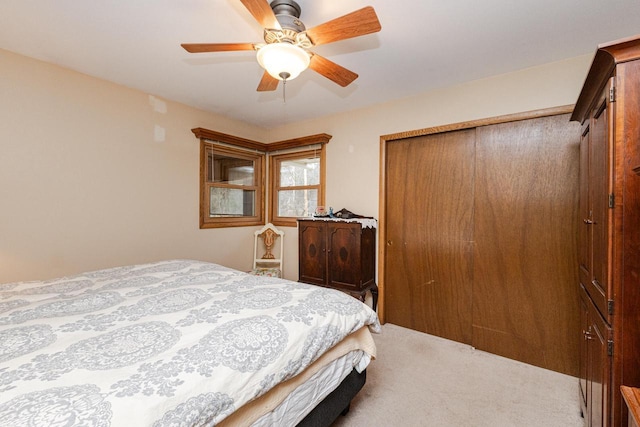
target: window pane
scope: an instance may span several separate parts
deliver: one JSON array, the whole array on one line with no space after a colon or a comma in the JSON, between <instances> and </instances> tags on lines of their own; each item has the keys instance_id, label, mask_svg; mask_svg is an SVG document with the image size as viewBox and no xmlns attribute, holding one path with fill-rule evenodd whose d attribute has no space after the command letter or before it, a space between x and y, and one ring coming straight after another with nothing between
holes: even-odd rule
<instances>
[{"instance_id":1,"label":"window pane","mask_svg":"<svg viewBox=\"0 0 640 427\"><path fill-rule=\"evenodd\" d=\"M315 210L317 206L318 190L316 189L310 189L308 190L283 190L278 192L278 216L285 217L303 217L310 216Z\"/></svg>"},{"instance_id":2,"label":"window pane","mask_svg":"<svg viewBox=\"0 0 640 427\"><path fill-rule=\"evenodd\" d=\"M216 153L209 153L209 169L208 174L209 182L224 183L239 185L254 185L254 160L242 159Z\"/></svg>"},{"instance_id":3,"label":"window pane","mask_svg":"<svg viewBox=\"0 0 640 427\"><path fill-rule=\"evenodd\" d=\"M318 185L320 180L320 159L316 157L314 158L307 158L288 160L280 162L280 187L295 186L299 186Z\"/></svg>"},{"instance_id":4,"label":"window pane","mask_svg":"<svg viewBox=\"0 0 640 427\"><path fill-rule=\"evenodd\" d=\"M247 190L211 187L210 192L210 202L209 217L230 217L234 216L243 217L248 217L255 216L255 190Z\"/></svg>"}]
</instances>

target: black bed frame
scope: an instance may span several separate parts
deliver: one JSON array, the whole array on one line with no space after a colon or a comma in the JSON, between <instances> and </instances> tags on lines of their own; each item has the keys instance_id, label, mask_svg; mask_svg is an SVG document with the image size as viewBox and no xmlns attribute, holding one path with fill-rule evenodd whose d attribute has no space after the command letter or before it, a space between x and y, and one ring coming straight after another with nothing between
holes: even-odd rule
<instances>
[{"instance_id":1,"label":"black bed frame","mask_svg":"<svg viewBox=\"0 0 640 427\"><path fill-rule=\"evenodd\" d=\"M296 426L299 427L328 427L337 419L339 415L346 415L350 407L350 403L353 398L364 385L366 381L366 370L359 374L355 369L340 383L337 388L328 395Z\"/></svg>"}]
</instances>

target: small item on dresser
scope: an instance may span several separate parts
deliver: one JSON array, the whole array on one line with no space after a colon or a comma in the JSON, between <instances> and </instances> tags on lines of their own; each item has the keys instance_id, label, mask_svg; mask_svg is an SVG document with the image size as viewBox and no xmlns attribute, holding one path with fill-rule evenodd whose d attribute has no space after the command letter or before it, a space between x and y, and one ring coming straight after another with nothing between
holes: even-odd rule
<instances>
[{"instance_id":1,"label":"small item on dresser","mask_svg":"<svg viewBox=\"0 0 640 427\"><path fill-rule=\"evenodd\" d=\"M328 215L328 214L324 206L317 206L313 215L315 217L327 217Z\"/></svg>"},{"instance_id":2,"label":"small item on dresser","mask_svg":"<svg viewBox=\"0 0 640 427\"><path fill-rule=\"evenodd\" d=\"M335 213L334 216L338 218L344 219L359 218L374 218L372 217L368 217L356 214L344 208Z\"/></svg>"}]
</instances>

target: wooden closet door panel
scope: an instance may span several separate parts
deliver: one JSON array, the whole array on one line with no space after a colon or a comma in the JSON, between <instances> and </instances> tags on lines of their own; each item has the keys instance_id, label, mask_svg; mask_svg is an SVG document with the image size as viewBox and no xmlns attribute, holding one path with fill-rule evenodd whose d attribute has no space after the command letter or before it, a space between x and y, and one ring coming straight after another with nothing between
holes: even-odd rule
<instances>
[{"instance_id":1,"label":"wooden closet door panel","mask_svg":"<svg viewBox=\"0 0 640 427\"><path fill-rule=\"evenodd\" d=\"M569 123L569 115L560 115L477 128L476 159L476 188L474 232L475 238L473 278L473 344L476 348L574 376L578 376L579 334L575 333L580 329L577 264L578 172L580 126Z\"/></svg>"},{"instance_id":2,"label":"wooden closet door panel","mask_svg":"<svg viewBox=\"0 0 640 427\"><path fill-rule=\"evenodd\" d=\"M385 315L388 322L465 343L471 343L471 308L473 189L475 137L473 129L399 140L387 144L386 161L386 242L379 242L387 245L385 264Z\"/></svg>"}]
</instances>

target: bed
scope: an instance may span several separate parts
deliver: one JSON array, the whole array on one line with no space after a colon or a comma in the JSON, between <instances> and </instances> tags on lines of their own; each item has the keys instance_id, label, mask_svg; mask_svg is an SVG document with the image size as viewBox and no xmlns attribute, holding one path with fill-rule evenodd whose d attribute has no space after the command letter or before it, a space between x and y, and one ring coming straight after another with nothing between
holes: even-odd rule
<instances>
[{"instance_id":1,"label":"bed","mask_svg":"<svg viewBox=\"0 0 640 427\"><path fill-rule=\"evenodd\" d=\"M106 269L53 280L0 284L0 425L169 426L260 426L329 425L341 411L348 409L349 401L365 382L367 366L376 353L371 334L381 330L376 314L366 304L338 291L276 278L254 276L215 264L191 260L171 260L154 263Z\"/></svg>"}]
</instances>

